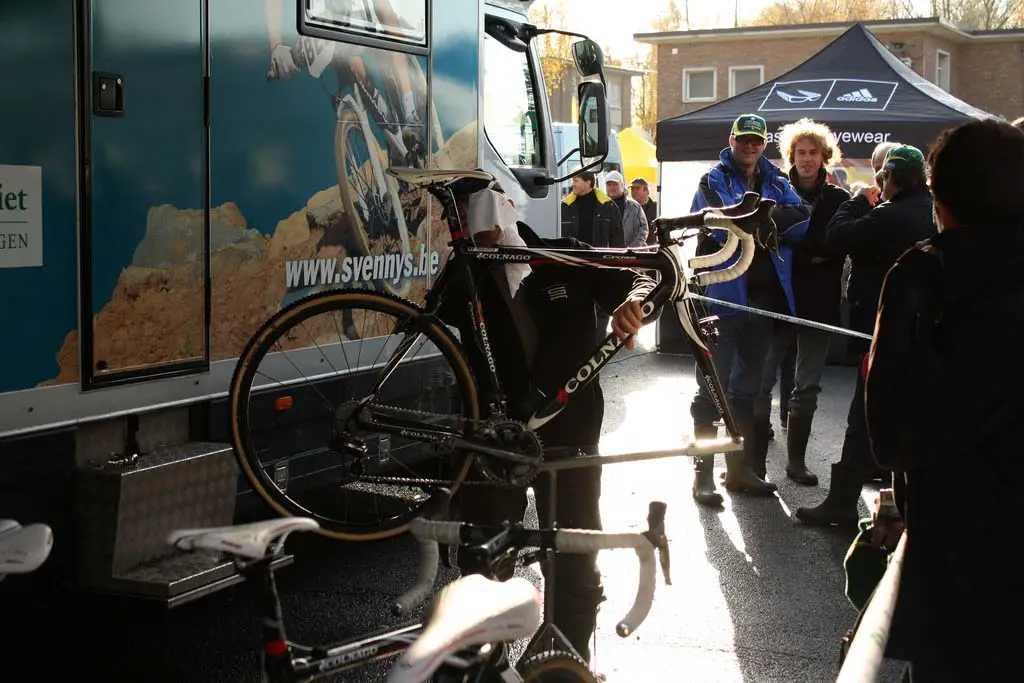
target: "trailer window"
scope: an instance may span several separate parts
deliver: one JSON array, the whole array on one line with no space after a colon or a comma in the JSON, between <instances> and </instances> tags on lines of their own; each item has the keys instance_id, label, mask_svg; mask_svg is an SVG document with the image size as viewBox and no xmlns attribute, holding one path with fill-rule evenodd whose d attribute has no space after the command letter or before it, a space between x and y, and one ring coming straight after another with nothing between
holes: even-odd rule
<instances>
[{"instance_id":1,"label":"trailer window","mask_svg":"<svg viewBox=\"0 0 1024 683\"><path fill-rule=\"evenodd\" d=\"M527 53L508 49L495 39L485 33L484 44L484 77L482 87L484 98L484 123L485 133L491 144L508 166L543 167L544 163L542 152L540 121L536 98L535 83Z\"/></svg>"},{"instance_id":2,"label":"trailer window","mask_svg":"<svg viewBox=\"0 0 1024 683\"><path fill-rule=\"evenodd\" d=\"M427 34L428 0L302 0L300 22L303 29L314 29L303 33L333 32L342 34L339 39L359 42L363 39L392 41L412 46L427 47Z\"/></svg>"}]
</instances>

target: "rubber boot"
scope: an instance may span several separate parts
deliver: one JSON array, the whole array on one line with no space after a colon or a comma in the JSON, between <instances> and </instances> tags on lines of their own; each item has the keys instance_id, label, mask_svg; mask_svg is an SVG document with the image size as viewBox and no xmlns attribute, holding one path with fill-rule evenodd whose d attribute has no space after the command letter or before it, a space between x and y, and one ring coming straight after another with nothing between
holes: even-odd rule
<instances>
[{"instance_id":1,"label":"rubber boot","mask_svg":"<svg viewBox=\"0 0 1024 683\"><path fill-rule=\"evenodd\" d=\"M786 473L788 478L800 484L811 486L818 486L818 477L806 467L806 451L811 429L813 415L804 415L790 411L788 421L787 440L788 460L786 468Z\"/></svg>"},{"instance_id":2,"label":"rubber boot","mask_svg":"<svg viewBox=\"0 0 1024 683\"><path fill-rule=\"evenodd\" d=\"M758 496L769 496L777 490L777 486L773 483L766 482L752 470L751 463L757 461L756 450L757 446L754 431L754 423L752 419L736 420L737 424L744 439L744 450L740 452L731 452L726 454L727 470L724 483L725 488L731 492L746 493ZM766 451L766 443L767 431L763 435Z\"/></svg>"},{"instance_id":3,"label":"rubber boot","mask_svg":"<svg viewBox=\"0 0 1024 683\"><path fill-rule=\"evenodd\" d=\"M713 507L722 505L723 501L722 495L715 490L713 467L714 467L714 455L694 457L694 478L692 490L693 499L699 504ZM705 424L694 424L695 439L700 440L716 438L718 431L714 425Z\"/></svg>"},{"instance_id":4,"label":"rubber boot","mask_svg":"<svg viewBox=\"0 0 1024 683\"><path fill-rule=\"evenodd\" d=\"M767 453L772 429L769 415L762 418L755 417L753 424L753 447L749 453L748 459L752 470L758 477L764 480L767 480L766 467Z\"/></svg>"},{"instance_id":5,"label":"rubber boot","mask_svg":"<svg viewBox=\"0 0 1024 683\"><path fill-rule=\"evenodd\" d=\"M861 492L863 481L863 474L839 462L831 467L832 476L830 489L824 501L817 506L797 509L795 515L800 521L810 525L821 526L857 526L859 516L857 503Z\"/></svg>"}]
</instances>

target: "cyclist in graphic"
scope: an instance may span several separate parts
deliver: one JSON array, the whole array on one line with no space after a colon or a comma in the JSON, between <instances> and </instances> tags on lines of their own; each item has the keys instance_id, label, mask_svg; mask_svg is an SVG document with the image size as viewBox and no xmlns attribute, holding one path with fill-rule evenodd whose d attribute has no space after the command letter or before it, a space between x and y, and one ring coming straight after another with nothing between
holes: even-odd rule
<instances>
[{"instance_id":1,"label":"cyclist in graphic","mask_svg":"<svg viewBox=\"0 0 1024 683\"><path fill-rule=\"evenodd\" d=\"M426 135L420 110L426 101L426 82L421 69L415 67L415 58L396 51L376 50L349 43L299 36L294 47L284 43L283 34L284 7L283 0L265 0L267 34L271 51L270 78L288 78L303 70L319 80L327 68L333 64L338 83L330 96L341 127L344 114L354 103L342 93L357 91L367 119L375 122L386 140L387 165L422 167L426 165ZM426 205L421 201L410 204L403 196L411 189L395 179L382 176L375 179L373 167L365 157L353 161L360 153L374 155L379 141L367 139L353 150L345 132L334 143L339 188L346 210L347 229L341 239L347 253L370 255L373 240L388 235L394 238L401 253L409 252L408 235L420 221L426 218ZM323 23L379 35L404 35L404 25L388 0L314 0L307 12ZM363 283L377 290L394 289L387 282ZM357 337L355 326L347 319L344 328L351 339ZM375 72L384 83L380 89L372 76ZM334 243L326 233L321 244ZM407 284L395 294L405 295ZM362 162L364 171L352 172ZM387 82L393 83L390 96Z\"/></svg>"},{"instance_id":2,"label":"cyclist in graphic","mask_svg":"<svg viewBox=\"0 0 1024 683\"><path fill-rule=\"evenodd\" d=\"M403 35L400 28L403 24L388 0L313 0L309 10L310 14L340 26L350 26L364 31L388 35ZM311 77L318 78L329 63L334 62L339 74L339 81L343 81L345 69L361 83L366 84L368 79L365 57L370 51L366 48L346 43L345 54L334 58L335 41L312 39L303 35L299 42L309 42L316 55L308 64ZM302 70L295 62L291 48L284 44L282 34L283 0L266 0L266 19L273 67L281 77L287 78ZM397 82L401 95L402 112L407 124L423 123L415 104L415 92L404 53L381 51L382 69ZM424 88L426 84L417 84L418 89ZM339 91L346 83L340 82Z\"/></svg>"}]
</instances>

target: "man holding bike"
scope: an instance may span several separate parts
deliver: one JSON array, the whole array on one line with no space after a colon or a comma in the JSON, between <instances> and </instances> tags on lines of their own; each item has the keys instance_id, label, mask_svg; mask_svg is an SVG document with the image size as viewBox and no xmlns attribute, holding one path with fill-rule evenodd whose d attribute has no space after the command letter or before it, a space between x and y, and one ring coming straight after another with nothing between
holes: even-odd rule
<instances>
[{"instance_id":1,"label":"man holding bike","mask_svg":"<svg viewBox=\"0 0 1024 683\"><path fill-rule=\"evenodd\" d=\"M710 297L745 306L792 315L795 309L791 278L792 250L789 243L800 241L806 231L811 209L793 189L786 175L763 156L767 138L767 123L761 116L746 114L735 119L729 139L729 146L721 151L719 163L703 176L691 207L691 213L710 206L721 207L739 203L746 192L752 191L777 202L772 214L780 239L777 253L758 246L748 271L737 279L709 286L706 293ZM763 371L773 336L774 322L771 318L713 304L712 312L718 316L718 339L713 351L714 364L744 441L744 451L726 454L726 490L765 496L777 491L777 486L764 480L770 421L754 421L754 402L761 389ZM714 438L718 433L714 423L721 416L699 371L698 391L690 408L696 439ZM699 504L713 506L722 504L722 497L715 489L713 470L714 456L696 457L693 497ZM722 247L717 234L701 240L697 249L698 256L713 253ZM737 260L736 256L716 268L729 267Z\"/></svg>"},{"instance_id":2,"label":"man holding bike","mask_svg":"<svg viewBox=\"0 0 1024 683\"><path fill-rule=\"evenodd\" d=\"M636 333L644 322L639 303L655 284L653 280L632 271L585 269L556 263L534 267L523 277L516 264L479 264L474 276L500 378L509 400L508 419L524 421L530 417L524 406L535 386L551 396L558 388L549 383L562 379L568 368L583 364L595 351L596 306L612 314L612 327L622 339ZM556 556L556 599L554 622L585 661L590 659L589 641L595 629L597 606L604 598L595 554L569 554ZM585 249L590 247L574 238L542 239L517 218L502 195L490 187L473 194L464 191L458 198L461 217L470 216L469 231L478 247L523 242L526 246ZM601 467L584 467L559 472L555 511L548 507L548 478L542 474L534 483L539 518L567 528L601 529L600 507ZM597 378L578 391L558 416L537 430L546 450L597 452L605 407L601 387ZM525 488L505 489L467 485L461 488L456 499L462 521L485 524L522 520L527 504ZM458 287L451 287L438 316L461 331L463 340L473 338L464 297L453 296ZM481 349L466 349L474 371L485 360ZM461 553L459 563L465 573L476 570Z\"/></svg>"}]
</instances>

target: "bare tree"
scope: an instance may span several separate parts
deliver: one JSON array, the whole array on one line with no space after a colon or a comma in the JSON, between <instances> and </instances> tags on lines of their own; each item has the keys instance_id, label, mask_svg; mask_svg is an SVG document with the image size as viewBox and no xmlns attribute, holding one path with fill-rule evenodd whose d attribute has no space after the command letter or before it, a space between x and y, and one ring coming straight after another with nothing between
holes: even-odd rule
<instances>
[{"instance_id":1,"label":"bare tree","mask_svg":"<svg viewBox=\"0 0 1024 683\"><path fill-rule=\"evenodd\" d=\"M938 16L962 28L978 30L994 30L1024 26L1024 0L931 0L932 15Z\"/></svg>"},{"instance_id":2,"label":"bare tree","mask_svg":"<svg viewBox=\"0 0 1024 683\"><path fill-rule=\"evenodd\" d=\"M643 72L639 91L634 99L633 115L640 127L653 136L656 132L657 116L657 45L652 45L645 60L637 62L637 68ZM682 12L674 0L670 0L665 8L651 23L652 31L663 32L681 30L684 26L689 30L689 1L684 0Z\"/></svg>"}]
</instances>

